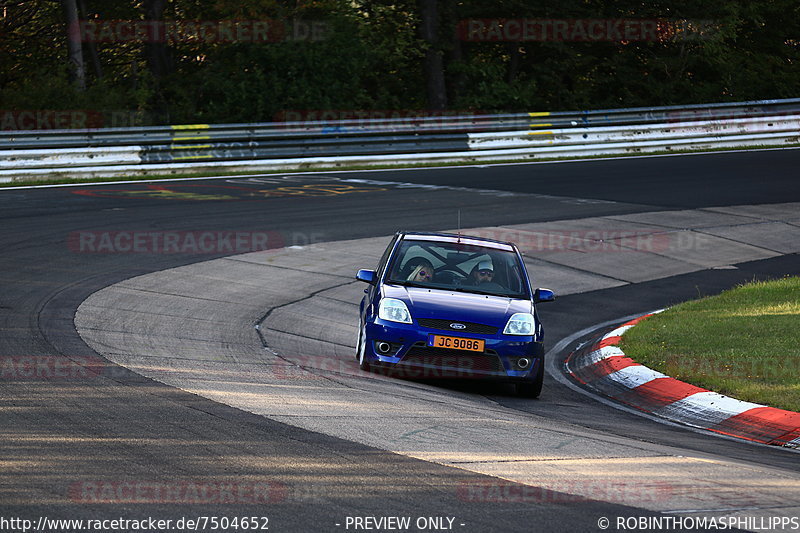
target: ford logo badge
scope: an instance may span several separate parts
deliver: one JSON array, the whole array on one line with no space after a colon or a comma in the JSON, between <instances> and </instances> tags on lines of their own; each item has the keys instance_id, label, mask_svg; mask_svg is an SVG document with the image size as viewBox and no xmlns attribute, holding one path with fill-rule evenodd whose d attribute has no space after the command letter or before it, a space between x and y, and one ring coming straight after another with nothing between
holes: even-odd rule
<instances>
[{"instance_id":1,"label":"ford logo badge","mask_svg":"<svg viewBox=\"0 0 800 533\"><path fill-rule=\"evenodd\" d=\"M458 323L451 323L450 326L453 329L461 330L466 329L466 326L464 324Z\"/></svg>"}]
</instances>

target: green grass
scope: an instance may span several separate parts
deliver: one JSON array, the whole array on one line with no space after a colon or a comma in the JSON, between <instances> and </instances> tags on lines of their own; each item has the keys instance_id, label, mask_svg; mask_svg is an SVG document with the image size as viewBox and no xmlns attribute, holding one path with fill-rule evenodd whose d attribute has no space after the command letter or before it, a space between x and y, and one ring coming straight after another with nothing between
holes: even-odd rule
<instances>
[{"instance_id":1,"label":"green grass","mask_svg":"<svg viewBox=\"0 0 800 533\"><path fill-rule=\"evenodd\" d=\"M800 277L786 277L776 281L748 283L715 296L680 304L641 322L623 336L621 346L626 355L644 365L680 380L739 399L794 411L800 411Z\"/></svg>"},{"instance_id":2,"label":"green grass","mask_svg":"<svg viewBox=\"0 0 800 533\"><path fill-rule=\"evenodd\" d=\"M363 170L374 170L462 166L472 165L477 166L505 164L521 164L537 162L549 162L578 160L605 159L625 157L638 157L746 150L764 150L777 148L774 146L754 146L719 148L696 150L668 150L592 156L561 157L497 160L472 160L468 158L463 161L449 162L361 165L334 165L317 167L309 164L296 169L239 171L235 172L210 172L174 171L170 173L111 177L73 178L56 178L32 179L26 178L10 182L0 183L0 188L33 185L50 185L129 181L174 180L185 178L224 177L232 177L254 175L309 173L329 172L333 171L340 172ZM780 148L800 148L800 144L779 145ZM147 165L141 165L142 170L146 170Z\"/></svg>"}]
</instances>

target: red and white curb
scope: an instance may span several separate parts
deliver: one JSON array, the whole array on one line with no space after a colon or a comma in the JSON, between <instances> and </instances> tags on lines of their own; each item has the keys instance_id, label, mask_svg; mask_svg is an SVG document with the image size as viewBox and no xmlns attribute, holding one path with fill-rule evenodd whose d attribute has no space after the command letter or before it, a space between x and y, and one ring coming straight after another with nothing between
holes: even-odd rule
<instances>
[{"instance_id":1,"label":"red and white curb","mask_svg":"<svg viewBox=\"0 0 800 533\"><path fill-rule=\"evenodd\" d=\"M577 381L610 397L648 413L676 422L726 435L766 444L800 447L800 413L779 409L735 399L685 383L648 368L627 357L618 346L623 334L640 321L661 311L657 311L630 321L609 332L593 344L570 354L566 362L568 373Z\"/></svg>"}]
</instances>

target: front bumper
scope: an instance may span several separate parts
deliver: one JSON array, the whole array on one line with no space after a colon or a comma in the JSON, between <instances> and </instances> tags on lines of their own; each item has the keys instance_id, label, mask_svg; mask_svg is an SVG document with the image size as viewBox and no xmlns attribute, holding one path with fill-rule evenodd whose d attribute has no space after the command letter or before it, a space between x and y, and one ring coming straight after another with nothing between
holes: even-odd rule
<instances>
[{"instance_id":1,"label":"front bumper","mask_svg":"<svg viewBox=\"0 0 800 533\"><path fill-rule=\"evenodd\" d=\"M370 365L380 371L394 376L421 379L485 379L510 382L526 382L534 380L541 370L544 350L541 340L533 336L514 336L498 334L488 335L456 332L422 327L417 324L404 324L377 319L366 324L366 358ZM480 352L428 347L428 338L433 334L485 340L485 350Z\"/></svg>"}]
</instances>

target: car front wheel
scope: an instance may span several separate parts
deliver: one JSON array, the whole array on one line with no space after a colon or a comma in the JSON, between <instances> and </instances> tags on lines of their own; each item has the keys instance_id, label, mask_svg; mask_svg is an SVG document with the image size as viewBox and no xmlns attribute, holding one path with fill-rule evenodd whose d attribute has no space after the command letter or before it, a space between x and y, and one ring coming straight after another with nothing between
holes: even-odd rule
<instances>
[{"instance_id":1,"label":"car front wheel","mask_svg":"<svg viewBox=\"0 0 800 533\"><path fill-rule=\"evenodd\" d=\"M539 397L543 388L544 366L544 358L540 359L540 360L537 374L533 381L529 381L515 384L516 394L521 397L530 398L534 399Z\"/></svg>"},{"instance_id":2,"label":"car front wheel","mask_svg":"<svg viewBox=\"0 0 800 533\"><path fill-rule=\"evenodd\" d=\"M365 326L361 328L360 327L360 331L357 343L356 358L359 364L359 368L364 371L370 371L370 365L366 358L366 330Z\"/></svg>"}]
</instances>

